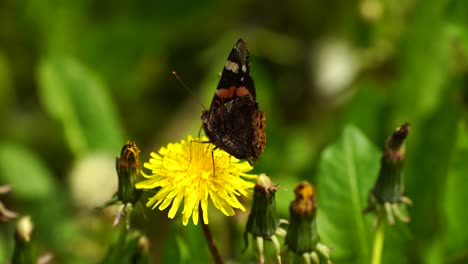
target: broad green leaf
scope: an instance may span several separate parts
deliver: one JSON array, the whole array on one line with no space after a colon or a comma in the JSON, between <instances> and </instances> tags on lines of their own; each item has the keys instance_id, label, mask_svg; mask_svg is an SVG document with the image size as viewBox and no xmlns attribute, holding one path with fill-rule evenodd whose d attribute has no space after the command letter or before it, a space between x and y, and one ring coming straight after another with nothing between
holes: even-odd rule
<instances>
[{"instance_id":1,"label":"broad green leaf","mask_svg":"<svg viewBox=\"0 0 468 264\"><path fill-rule=\"evenodd\" d=\"M46 166L38 156L30 150L24 147L18 145L6 143L0 143L0 182L4 184L10 184L14 186L13 195L22 199L35 200L47 197L52 193L56 191L57 186L50 172Z\"/></svg>"},{"instance_id":2,"label":"broad green leaf","mask_svg":"<svg viewBox=\"0 0 468 264\"><path fill-rule=\"evenodd\" d=\"M77 61L71 58L59 57L50 57L41 62L39 68L39 75L40 97L45 108L51 116L63 124L64 132L70 148L76 155L81 155L89 151L103 150L115 152L123 143L123 134L122 129L118 121L116 110L109 96L105 87L91 71L87 69Z\"/></svg>"},{"instance_id":3,"label":"broad green leaf","mask_svg":"<svg viewBox=\"0 0 468 264\"><path fill-rule=\"evenodd\" d=\"M443 208L445 213L446 223L446 235L447 251L449 259L455 258L468 252L468 229L465 227L468 222L468 191L468 137L467 122L460 122L458 132L456 146L450 166L447 178L447 183L445 191L444 202Z\"/></svg>"},{"instance_id":4,"label":"broad green leaf","mask_svg":"<svg viewBox=\"0 0 468 264\"><path fill-rule=\"evenodd\" d=\"M364 216L363 211L367 205L368 194L376 179L380 165L380 151L356 128L352 126L347 126L342 134L336 142L324 150L319 161L319 170L317 181L318 230L322 240L327 246L334 248L331 254L334 263L369 263L373 239L371 223L374 216ZM398 230L394 227L387 227L385 231L389 241L384 243L384 253L385 263L397 263L400 259L401 254L399 248L395 246L395 237L398 237Z\"/></svg>"},{"instance_id":5,"label":"broad green leaf","mask_svg":"<svg viewBox=\"0 0 468 264\"><path fill-rule=\"evenodd\" d=\"M333 248L332 257L334 263L366 263L370 258L370 250L372 241L371 232L371 225L369 219L365 219L362 213L367 203L367 196L375 180L379 167L379 159L380 153L359 130L352 126L346 126L338 141L324 150L319 161L319 170L317 181L318 231L324 243Z\"/></svg>"}]
</instances>

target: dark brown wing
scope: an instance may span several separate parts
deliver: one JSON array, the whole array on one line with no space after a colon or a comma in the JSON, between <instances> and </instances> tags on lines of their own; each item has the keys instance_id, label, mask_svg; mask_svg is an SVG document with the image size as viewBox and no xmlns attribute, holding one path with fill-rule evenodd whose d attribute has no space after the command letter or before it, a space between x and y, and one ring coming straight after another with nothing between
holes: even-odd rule
<instances>
[{"instance_id":1,"label":"dark brown wing","mask_svg":"<svg viewBox=\"0 0 468 264\"><path fill-rule=\"evenodd\" d=\"M247 159L251 164L262 153L265 145L265 131L264 133L265 121L264 114L258 108L254 83L250 75L250 63L249 54L246 43L240 38L231 51L225 64L224 68L209 110L202 113L203 126L205 133L213 144L239 159Z\"/></svg>"},{"instance_id":2,"label":"dark brown wing","mask_svg":"<svg viewBox=\"0 0 468 264\"><path fill-rule=\"evenodd\" d=\"M250 63L249 52L246 43L240 38L231 51L226 61L214 96L209 110L214 110L218 107L237 98L245 96L251 96L254 101L256 100L256 93L253 80L250 75Z\"/></svg>"},{"instance_id":3,"label":"dark brown wing","mask_svg":"<svg viewBox=\"0 0 468 264\"><path fill-rule=\"evenodd\" d=\"M211 115L209 119L203 122L203 127L207 136L213 144L239 159L247 159L251 164L257 159L264 149L266 141L266 135L264 131L265 125L265 118L263 112L258 109L257 103L253 101L250 97L240 97L221 106Z\"/></svg>"}]
</instances>

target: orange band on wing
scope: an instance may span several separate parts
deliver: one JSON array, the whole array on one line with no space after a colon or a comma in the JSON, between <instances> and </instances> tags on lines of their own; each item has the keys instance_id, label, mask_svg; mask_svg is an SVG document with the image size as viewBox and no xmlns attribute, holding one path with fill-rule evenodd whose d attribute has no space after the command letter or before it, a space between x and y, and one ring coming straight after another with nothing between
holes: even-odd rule
<instances>
[{"instance_id":1,"label":"orange band on wing","mask_svg":"<svg viewBox=\"0 0 468 264\"><path fill-rule=\"evenodd\" d=\"M236 94L239 98L240 97L246 96L251 94L249 90L244 86L242 86L238 88L237 87Z\"/></svg>"},{"instance_id":2,"label":"orange band on wing","mask_svg":"<svg viewBox=\"0 0 468 264\"><path fill-rule=\"evenodd\" d=\"M251 95L250 91L244 86L239 87L233 86L228 87L230 88L221 88L217 89L216 94L219 97L223 99L228 99L234 97L235 94L237 97L241 97L249 95Z\"/></svg>"},{"instance_id":3,"label":"orange band on wing","mask_svg":"<svg viewBox=\"0 0 468 264\"><path fill-rule=\"evenodd\" d=\"M236 88L235 86L231 86L228 88L221 88L217 89L216 94L219 97L224 99L228 98L232 98L233 97L236 90Z\"/></svg>"}]
</instances>

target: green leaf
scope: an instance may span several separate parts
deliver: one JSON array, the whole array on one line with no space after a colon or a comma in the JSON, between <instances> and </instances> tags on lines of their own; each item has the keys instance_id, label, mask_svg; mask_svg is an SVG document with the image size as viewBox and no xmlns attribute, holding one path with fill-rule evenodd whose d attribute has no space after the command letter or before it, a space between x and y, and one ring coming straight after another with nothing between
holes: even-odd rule
<instances>
[{"instance_id":1,"label":"green leaf","mask_svg":"<svg viewBox=\"0 0 468 264\"><path fill-rule=\"evenodd\" d=\"M50 172L46 166L38 156L30 150L24 147L18 145L6 143L0 143L0 182L13 185L14 189L12 195L23 199L36 200L50 196L50 194L56 191L57 186Z\"/></svg>"},{"instance_id":2,"label":"green leaf","mask_svg":"<svg viewBox=\"0 0 468 264\"><path fill-rule=\"evenodd\" d=\"M352 126L346 126L338 141L324 150L319 161L319 170L317 186L318 226L318 231L324 243L328 246L333 247L332 260L336 263L343 261L350 263L367 263L370 258L370 250L372 241L370 219L365 219L362 213L367 204L367 197L378 173L380 153L359 130Z\"/></svg>"},{"instance_id":3,"label":"green leaf","mask_svg":"<svg viewBox=\"0 0 468 264\"><path fill-rule=\"evenodd\" d=\"M51 116L63 124L64 132L70 148L77 155L82 155L87 152L101 150L113 152L117 151L123 143L123 134L122 129L118 121L116 110L109 96L105 87L93 73L78 62L72 58L58 57L45 58L40 64L39 69L39 78L40 98L45 108Z\"/></svg>"},{"instance_id":4,"label":"green leaf","mask_svg":"<svg viewBox=\"0 0 468 264\"><path fill-rule=\"evenodd\" d=\"M370 250L372 246L372 230L371 223L374 216L364 216L363 211L367 204L368 195L377 177L380 164L381 153L355 126L347 126L335 144L326 148L321 155L317 180L318 231L323 242L328 246L334 248L331 254L332 262L337 263L368 263L370 259ZM398 227L386 227L385 232L388 241L384 243L384 263L397 263L401 261L402 251L399 245L402 235Z\"/></svg>"},{"instance_id":5,"label":"green leaf","mask_svg":"<svg viewBox=\"0 0 468 264\"><path fill-rule=\"evenodd\" d=\"M468 173L468 132L466 126L466 122L460 122L458 132L456 146L447 177L447 182L444 199L444 207L446 221L447 252L450 260L467 253L468 243L468 230L466 227L466 223L468 223L468 207L466 201L468 201Z\"/></svg>"}]
</instances>

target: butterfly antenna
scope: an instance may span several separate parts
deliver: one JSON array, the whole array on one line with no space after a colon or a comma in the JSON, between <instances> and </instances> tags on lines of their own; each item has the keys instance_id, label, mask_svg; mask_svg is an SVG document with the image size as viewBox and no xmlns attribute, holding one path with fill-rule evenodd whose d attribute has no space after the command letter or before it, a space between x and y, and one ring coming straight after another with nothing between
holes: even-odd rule
<instances>
[{"instance_id":1,"label":"butterfly antenna","mask_svg":"<svg viewBox=\"0 0 468 264\"><path fill-rule=\"evenodd\" d=\"M181 84L190 94L190 95L194 96L193 92L192 91L178 75L175 70L173 71L172 72L173 75Z\"/></svg>"},{"instance_id":2,"label":"butterfly antenna","mask_svg":"<svg viewBox=\"0 0 468 264\"><path fill-rule=\"evenodd\" d=\"M192 90L188 87L184 81L180 78L175 70L174 71L173 69L172 74L180 83L189 93L192 97L196 97L195 96ZM207 109L203 106L204 105L200 103L201 107L205 110Z\"/></svg>"}]
</instances>

